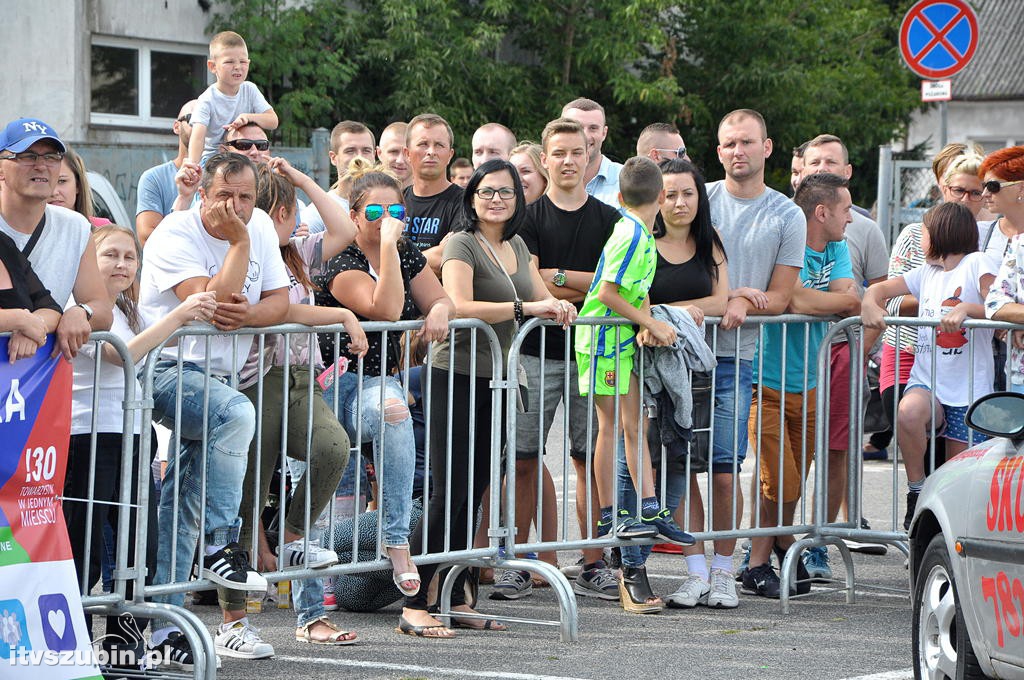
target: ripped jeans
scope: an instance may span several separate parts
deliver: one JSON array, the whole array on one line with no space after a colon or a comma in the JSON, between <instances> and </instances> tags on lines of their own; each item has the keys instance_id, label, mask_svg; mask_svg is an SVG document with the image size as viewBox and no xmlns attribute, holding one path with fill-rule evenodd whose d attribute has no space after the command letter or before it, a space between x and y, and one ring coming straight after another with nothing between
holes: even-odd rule
<instances>
[{"instance_id":1,"label":"ripped jeans","mask_svg":"<svg viewBox=\"0 0 1024 680\"><path fill-rule=\"evenodd\" d=\"M335 391L337 393L338 419L345 428L353 442L373 442L376 474L380 496L379 503L383 508L382 534L385 546L404 547L409 545L410 520L416 449L412 418L409 411L406 392L397 380L388 376L363 376L361 391L357 373L344 373L323 395L330 408L334 408Z\"/></svg>"}]
</instances>

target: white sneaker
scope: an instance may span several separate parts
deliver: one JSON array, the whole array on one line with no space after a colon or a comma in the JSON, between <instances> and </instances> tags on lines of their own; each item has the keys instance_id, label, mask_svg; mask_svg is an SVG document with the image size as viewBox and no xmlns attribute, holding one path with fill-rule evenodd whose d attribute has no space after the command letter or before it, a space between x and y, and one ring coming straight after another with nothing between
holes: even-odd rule
<instances>
[{"instance_id":1,"label":"white sneaker","mask_svg":"<svg viewBox=\"0 0 1024 680\"><path fill-rule=\"evenodd\" d=\"M732 572L719 569L712 569L710 573L710 591L704 603L709 607L718 608L736 608L740 604L735 583L735 577Z\"/></svg>"},{"instance_id":2,"label":"white sneaker","mask_svg":"<svg viewBox=\"0 0 1024 680\"><path fill-rule=\"evenodd\" d=\"M284 570L291 570L305 568L307 553L309 560L309 568L324 568L336 564L339 556L333 551L319 546L312 542L308 542L308 551L304 550L304 542L302 538L286 543L278 549L279 567Z\"/></svg>"},{"instance_id":3,"label":"white sneaker","mask_svg":"<svg viewBox=\"0 0 1024 680\"><path fill-rule=\"evenodd\" d=\"M707 604L707 600L710 590L710 583L696 574L691 574L684 581L678 590L665 598L667 605L672 608L691 608L695 607L699 604Z\"/></svg>"},{"instance_id":4,"label":"white sneaker","mask_svg":"<svg viewBox=\"0 0 1024 680\"><path fill-rule=\"evenodd\" d=\"M274 653L273 647L261 639L256 629L249 624L247 618L235 622L225 631L219 629L215 639L215 650L218 655L244 659L259 659L272 657Z\"/></svg>"}]
</instances>

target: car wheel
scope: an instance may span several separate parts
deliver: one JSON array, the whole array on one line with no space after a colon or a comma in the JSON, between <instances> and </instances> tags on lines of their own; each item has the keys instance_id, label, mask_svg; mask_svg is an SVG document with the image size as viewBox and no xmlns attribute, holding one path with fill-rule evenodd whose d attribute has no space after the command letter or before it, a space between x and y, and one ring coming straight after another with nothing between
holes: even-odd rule
<instances>
[{"instance_id":1,"label":"car wheel","mask_svg":"<svg viewBox=\"0 0 1024 680\"><path fill-rule=\"evenodd\" d=\"M985 679L974 653L964 619L945 542L941 534L934 537L925 551L916 577L913 598L913 651L915 678L933 680Z\"/></svg>"}]
</instances>

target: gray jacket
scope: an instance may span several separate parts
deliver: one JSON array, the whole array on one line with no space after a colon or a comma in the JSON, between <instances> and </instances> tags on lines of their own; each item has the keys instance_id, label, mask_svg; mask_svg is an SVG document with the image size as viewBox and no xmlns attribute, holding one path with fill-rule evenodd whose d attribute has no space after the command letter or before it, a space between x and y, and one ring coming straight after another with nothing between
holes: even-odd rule
<instances>
[{"instance_id":1,"label":"gray jacket","mask_svg":"<svg viewBox=\"0 0 1024 680\"><path fill-rule=\"evenodd\" d=\"M663 347L644 347L644 404L649 408L657 405L660 392L665 391L672 403L676 423L682 431L689 432L692 428L692 395L689 371L708 372L713 370L717 364L714 354L705 340L704 323L698 326L690 315L681 308L662 304L653 306L651 312L655 319L669 323L676 329L676 341L671 345Z\"/></svg>"}]
</instances>

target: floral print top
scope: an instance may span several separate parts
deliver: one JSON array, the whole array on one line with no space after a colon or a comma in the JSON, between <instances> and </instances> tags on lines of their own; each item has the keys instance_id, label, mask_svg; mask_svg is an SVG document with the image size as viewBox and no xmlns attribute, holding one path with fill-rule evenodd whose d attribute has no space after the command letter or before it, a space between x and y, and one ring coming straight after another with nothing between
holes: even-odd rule
<instances>
[{"instance_id":1,"label":"floral print top","mask_svg":"<svg viewBox=\"0 0 1024 680\"><path fill-rule=\"evenodd\" d=\"M1019 235L1012 238L996 277L991 287L985 303L986 316L991 319L995 313L1007 304L1014 303L1024 303L1024 240ZM1015 385L1024 385L1024 350L1019 349L1008 337L1009 352L1008 369L1011 383Z\"/></svg>"}]
</instances>

